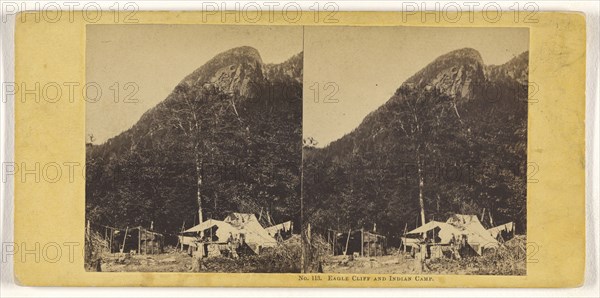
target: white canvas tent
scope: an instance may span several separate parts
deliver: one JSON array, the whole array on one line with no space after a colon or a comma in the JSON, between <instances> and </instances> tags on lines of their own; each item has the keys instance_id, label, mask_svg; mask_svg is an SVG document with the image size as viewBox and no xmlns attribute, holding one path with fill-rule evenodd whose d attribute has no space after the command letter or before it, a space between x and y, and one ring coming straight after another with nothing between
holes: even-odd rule
<instances>
[{"instance_id":1,"label":"white canvas tent","mask_svg":"<svg viewBox=\"0 0 600 298\"><path fill-rule=\"evenodd\" d=\"M285 222L278 224L265 228L265 229L270 236L275 237L276 235L279 231L283 231L288 232L286 231L291 231L292 227L292 222L290 221L286 221L288 222Z\"/></svg>"},{"instance_id":2,"label":"white canvas tent","mask_svg":"<svg viewBox=\"0 0 600 298\"><path fill-rule=\"evenodd\" d=\"M240 213L230 213L224 220L224 222L229 224L236 229L239 236L244 238L249 247L256 253L259 253L261 248L277 246L277 240L269 234L260 224L254 214Z\"/></svg>"},{"instance_id":3,"label":"white canvas tent","mask_svg":"<svg viewBox=\"0 0 600 298\"><path fill-rule=\"evenodd\" d=\"M515 231L515 226L513 222L510 222L505 224L494 227L487 230L493 238L498 239L498 235L501 235L502 232L510 233L514 233Z\"/></svg>"},{"instance_id":4,"label":"white canvas tent","mask_svg":"<svg viewBox=\"0 0 600 298\"><path fill-rule=\"evenodd\" d=\"M200 224L193 227L183 232L184 233L191 233L195 232L202 233L216 233L213 235L200 235L203 236L216 236L219 242L226 242L228 238L230 233L235 234L237 233L237 229L236 229L226 222L212 219L208 219L210 220L205 221Z\"/></svg>"},{"instance_id":5,"label":"white canvas tent","mask_svg":"<svg viewBox=\"0 0 600 298\"><path fill-rule=\"evenodd\" d=\"M212 242L221 243L227 243L230 235L237 239L241 239L256 253L260 253L261 248L272 247L277 245L276 239L270 235L260 224L254 214L236 213L230 213L223 221L211 219L203 222L189 229L184 231L180 237L180 241L185 245L190 245L195 246L199 239L207 237L210 239L216 239ZM196 237L184 236L187 234L197 234L201 237Z\"/></svg>"},{"instance_id":6,"label":"white canvas tent","mask_svg":"<svg viewBox=\"0 0 600 298\"><path fill-rule=\"evenodd\" d=\"M461 235L467 237L467 242L471 248L481 256L484 248L493 248L499 245L495 238L486 230L475 215L470 215L454 214L445 222L432 221L407 233L407 235L412 235L421 234L439 228L437 236L439 237L442 244L448 244L452 238L453 234L457 238ZM403 239L406 243L410 243L409 238Z\"/></svg>"},{"instance_id":7,"label":"white canvas tent","mask_svg":"<svg viewBox=\"0 0 600 298\"><path fill-rule=\"evenodd\" d=\"M462 234L467 236L467 242L480 256L485 248L493 248L498 247L499 243L497 241L483 226L476 215L470 215L454 214L445 222L451 225L462 231Z\"/></svg>"},{"instance_id":8,"label":"white canvas tent","mask_svg":"<svg viewBox=\"0 0 600 298\"><path fill-rule=\"evenodd\" d=\"M408 235L415 234L421 234L439 228L439 231L437 235L440 239L442 244L448 244L452 238L453 234L456 237L461 234L461 231L449 224L442 222L434 221L430 221L424 225L413 230L407 233Z\"/></svg>"},{"instance_id":9,"label":"white canvas tent","mask_svg":"<svg viewBox=\"0 0 600 298\"><path fill-rule=\"evenodd\" d=\"M179 240L183 245L187 245L195 247L200 238L207 236L211 238L217 238L216 242L220 242L225 243L230 235L228 234L236 235L237 230L229 224L218 220L210 219L182 232L183 235L179 235ZM197 235L200 237L187 236L185 235Z\"/></svg>"}]
</instances>

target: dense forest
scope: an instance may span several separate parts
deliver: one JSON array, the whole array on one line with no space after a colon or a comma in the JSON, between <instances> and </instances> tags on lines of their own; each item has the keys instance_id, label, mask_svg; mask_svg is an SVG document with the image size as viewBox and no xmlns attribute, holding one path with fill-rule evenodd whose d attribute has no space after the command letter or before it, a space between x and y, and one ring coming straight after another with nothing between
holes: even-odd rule
<instances>
[{"instance_id":1,"label":"dense forest","mask_svg":"<svg viewBox=\"0 0 600 298\"><path fill-rule=\"evenodd\" d=\"M177 233L185 222L188 228L201 219L221 219L231 211L259 214L265 223L292 220L300 227L300 176L302 157L302 96L303 54L299 53L282 64L264 64L257 50L249 47L240 47L221 53L183 79L163 101L145 113L134 126L102 144L88 143L86 147L86 218L94 223L118 227L142 225L148 227L153 221L155 231Z\"/></svg>"},{"instance_id":2,"label":"dense forest","mask_svg":"<svg viewBox=\"0 0 600 298\"><path fill-rule=\"evenodd\" d=\"M368 115L359 126L350 133L322 148L316 148L309 143L304 146L303 183L304 224L310 223L313 230L334 229L340 231L363 228L371 230L376 226L377 232L397 240L405 228L411 229L431 220L445 221L452 213L484 215L483 225L501 224L513 220L517 225L517 233L525 234L526 227L528 51L501 65L484 65L479 53L472 49L460 49L441 56L403 83L386 103Z\"/></svg>"}]
</instances>

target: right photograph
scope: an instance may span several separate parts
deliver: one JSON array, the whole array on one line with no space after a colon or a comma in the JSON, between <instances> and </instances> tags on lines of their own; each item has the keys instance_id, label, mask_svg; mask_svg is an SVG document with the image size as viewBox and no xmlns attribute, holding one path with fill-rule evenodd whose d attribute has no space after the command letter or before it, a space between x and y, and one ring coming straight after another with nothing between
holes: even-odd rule
<instances>
[{"instance_id":1,"label":"right photograph","mask_svg":"<svg viewBox=\"0 0 600 298\"><path fill-rule=\"evenodd\" d=\"M536 102L529 96L528 68L529 28L347 27L313 27L304 28L302 223L302 271L308 273L505 275L526 275L527 219L527 183L535 183L536 163L527 161L528 105Z\"/></svg>"}]
</instances>

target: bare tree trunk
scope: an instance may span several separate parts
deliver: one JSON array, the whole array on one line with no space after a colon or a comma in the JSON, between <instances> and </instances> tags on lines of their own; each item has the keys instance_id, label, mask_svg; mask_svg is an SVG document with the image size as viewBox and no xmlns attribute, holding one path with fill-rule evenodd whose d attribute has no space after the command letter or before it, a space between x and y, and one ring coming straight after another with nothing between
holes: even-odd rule
<instances>
[{"instance_id":1,"label":"bare tree trunk","mask_svg":"<svg viewBox=\"0 0 600 298\"><path fill-rule=\"evenodd\" d=\"M426 224L425 216L424 195L423 196L424 190L424 181L421 157L419 153L417 153L417 162L419 181L419 196L420 214L422 226Z\"/></svg>"},{"instance_id":2,"label":"bare tree trunk","mask_svg":"<svg viewBox=\"0 0 600 298\"><path fill-rule=\"evenodd\" d=\"M201 194L202 186L202 160L198 151L198 145L196 145L194 149L195 149L195 164L196 168L197 186L197 193L198 213L199 223L202 223L204 218L203 217L203 210Z\"/></svg>"}]
</instances>

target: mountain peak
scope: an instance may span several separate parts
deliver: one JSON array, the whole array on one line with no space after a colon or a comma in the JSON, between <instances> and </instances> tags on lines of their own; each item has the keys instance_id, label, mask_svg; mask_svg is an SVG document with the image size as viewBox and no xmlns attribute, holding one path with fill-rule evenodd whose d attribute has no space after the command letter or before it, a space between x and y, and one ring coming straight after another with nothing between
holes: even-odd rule
<instances>
[{"instance_id":1,"label":"mountain peak","mask_svg":"<svg viewBox=\"0 0 600 298\"><path fill-rule=\"evenodd\" d=\"M204 84L208 82L213 82L225 77L229 78L234 75L239 77L240 72L249 73L260 72L263 64L260 54L255 48L248 46L242 46L227 50L218 54L206 63L184 78L181 83L184 83L190 86L197 84Z\"/></svg>"},{"instance_id":2,"label":"mountain peak","mask_svg":"<svg viewBox=\"0 0 600 298\"><path fill-rule=\"evenodd\" d=\"M262 59L258 50L250 46L242 46L234 48L233 48L223 52L219 54L212 59L222 59L227 57L244 58L248 58L259 61L261 63L262 63Z\"/></svg>"},{"instance_id":3,"label":"mountain peak","mask_svg":"<svg viewBox=\"0 0 600 298\"><path fill-rule=\"evenodd\" d=\"M480 53L476 50L472 48L464 48L460 49L457 49L439 57L438 59L447 58L462 58L471 59L483 64L483 60Z\"/></svg>"},{"instance_id":4,"label":"mountain peak","mask_svg":"<svg viewBox=\"0 0 600 298\"><path fill-rule=\"evenodd\" d=\"M485 81L484 66L480 53L476 50L471 48L464 48L455 50L440 56L406 81L402 86L415 87L421 89L425 89L436 88L447 95L454 98L461 99L469 99L473 97L474 89Z\"/></svg>"}]
</instances>

